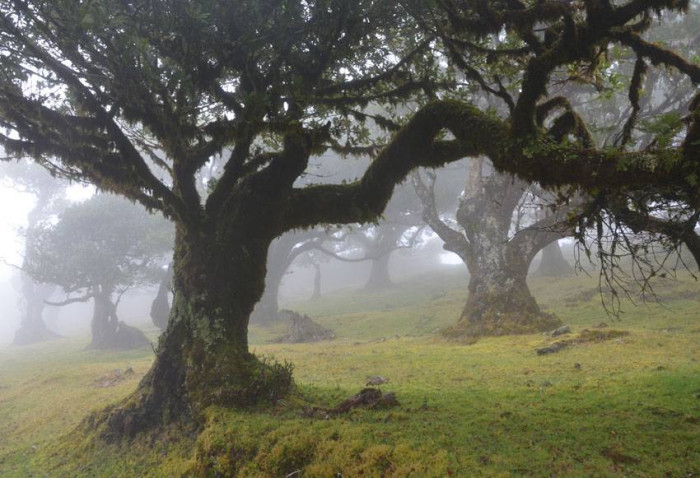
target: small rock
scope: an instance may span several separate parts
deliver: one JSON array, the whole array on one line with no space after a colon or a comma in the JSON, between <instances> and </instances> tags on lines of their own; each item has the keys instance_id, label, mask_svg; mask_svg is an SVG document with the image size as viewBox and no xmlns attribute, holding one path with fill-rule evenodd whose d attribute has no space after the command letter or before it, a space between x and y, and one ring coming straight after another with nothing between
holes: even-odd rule
<instances>
[{"instance_id":1,"label":"small rock","mask_svg":"<svg viewBox=\"0 0 700 478\"><path fill-rule=\"evenodd\" d=\"M557 336L571 333L571 328L567 325L561 326L563 327L558 328L551 332L551 336L553 337L557 337Z\"/></svg>"},{"instance_id":2,"label":"small rock","mask_svg":"<svg viewBox=\"0 0 700 478\"><path fill-rule=\"evenodd\" d=\"M367 381L366 386L377 386L385 384L389 382L389 379L381 376L376 375L378 376L371 376L367 378Z\"/></svg>"},{"instance_id":3,"label":"small rock","mask_svg":"<svg viewBox=\"0 0 700 478\"><path fill-rule=\"evenodd\" d=\"M273 341L277 343L306 343L333 340L336 335L330 330L313 321L310 317L288 310L282 310L279 315L290 320L290 333Z\"/></svg>"},{"instance_id":4,"label":"small rock","mask_svg":"<svg viewBox=\"0 0 700 478\"><path fill-rule=\"evenodd\" d=\"M547 347L536 349L537 354L540 355L555 353L559 351L569 345L568 343L564 342L557 342Z\"/></svg>"}]
</instances>

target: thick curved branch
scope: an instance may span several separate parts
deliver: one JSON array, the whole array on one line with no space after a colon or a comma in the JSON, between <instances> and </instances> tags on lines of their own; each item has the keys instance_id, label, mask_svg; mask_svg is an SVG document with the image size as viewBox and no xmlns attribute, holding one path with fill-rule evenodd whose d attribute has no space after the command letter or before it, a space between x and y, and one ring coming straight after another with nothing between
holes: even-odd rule
<instances>
[{"instance_id":1,"label":"thick curved branch","mask_svg":"<svg viewBox=\"0 0 700 478\"><path fill-rule=\"evenodd\" d=\"M631 47L639 57L649 58L653 64L661 64L675 68L689 77L694 84L700 83L700 66L689 62L676 53L670 50L648 42L643 39L638 34L628 31L624 31L617 33L613 33L613 37L621 43Z\"/></svg>"},{"instance_id":2,"label":"thick curved branch","mask_svg":"<svg viewBox=\"0 0 700 478\"><path fill-rule=\"evenodd\" d=\"M537 221L529 226L518 231L508 244L509 249L514 253L525 258L528 265L539 251L554 241L573 235L573 227L567 217L569 213L573 212L574 207L564 207L559 209L554 213Z\"/></svg>"},{"instance_id":3,"label":"thick curved branch","mask_svg":"<svg viewBox=\"0 0 700 478\"><path fill-rule=\"evenodd\" d=\"M452 100L431 102L420 110L377 157L359 181L344 185L318 185L292 191L284 215L281 232L291 229L309 227L319 224L363 223L376 220L382 212L391 196L395 185L403 181L411 170L421 166L437 167L462 158L483 155L488 156L498 171L515 174L529 182L539 182L543 187L580 186L585 190L633 188L637 186L656 186L678 189L687 184L689 172L687 163L681 160L681 151L664 151L662 155L651 152L625 152L617 150L599 150L570 143L557 143L548 138L536 138L524 141L511 138L507 124L499 119L482 112L470 104ZM455 135L457 140L445 143L435 141L444 129Z\"/></svg>"},{"instance_id":4,"label":"thick curved branch","mask_svg":"<svg viewBox=\"0 0 700 478\"><path fill-rule=\"evenodd\" d=\"M429 104L417 112L373 162L359 181L345 185L320 185L294 190L289 202L284 227L288 229L307 227L322 223L360 223L371 222L379 217L389 200L396 185L404 180L410 171L418 167L437 167L464 157L482 155L497 156L503 140L507 135L507 129L501 121L482 112L473 106L455 101L438 101ZM462 134L458 141L442 142L435 141L443 129L468 131L468 134Z\"/></svg>"}]
</instances>

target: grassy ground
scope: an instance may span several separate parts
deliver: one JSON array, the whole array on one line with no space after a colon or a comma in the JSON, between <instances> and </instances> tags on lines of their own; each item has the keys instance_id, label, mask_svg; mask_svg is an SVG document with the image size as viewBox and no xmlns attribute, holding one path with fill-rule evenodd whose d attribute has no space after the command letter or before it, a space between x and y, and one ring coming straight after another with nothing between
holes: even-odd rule
<instances>
[{"instance_id":1,"label":"grassy ground","mask_svg":"<svg viewBox=\"0 0 700 478\"><path fill-rule=\"evenodd\" d=\"M133 442L107 446L89 436L70 433L87 414L128 394L151 363L153 351L102 353L84 350L86 340L72 339L26 348L0 348L0 476L235 476L319 476L616 476L683 477L700 475L700 298L697 282L687 277L658 284L666 303L627 308L621 322L605 316L593 282L585 278L531 281L538 300L577 332L607 322L610 329L630 331L628 336L604 342L575 345L555 354L538 356L534 350L555 340L541 335L484 339L468 347L436 339L432 332L453 322L462 307L464 278L454 273L402 284L391 292L360 296L349 292L292 307L313 316L338 334L334 342L306 345L266 344L284 332L283 326L250 331L256 353L294 362L299 393L270 411L235 412L211 409L205 431L194 437L171 430L158 437L142 437ZM354 411L342 418L304 419L300 409L308 403L331 407L360 390L369 374L391 378L381 390L395 392L402 406L384 411ZM136 373L123 377L113 371L130 367Z\"/></svg>"}]
</instances>

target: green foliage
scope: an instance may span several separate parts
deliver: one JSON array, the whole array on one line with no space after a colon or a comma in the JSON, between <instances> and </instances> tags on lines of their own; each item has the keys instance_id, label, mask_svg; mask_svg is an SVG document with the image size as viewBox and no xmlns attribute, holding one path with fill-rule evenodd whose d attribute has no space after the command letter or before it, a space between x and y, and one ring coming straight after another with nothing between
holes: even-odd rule
<instances>
[{"instance_id":1,"label":"green foliage","mask_svg":"<svg viewBox=\"0 0 700 478\"><path fill-rule=\"evenodd\" d=\"M294 365L290 362L286 360L280 363L276 361L271 357L262 356L259 360L260 362L252 378L246 385L245 394L250 404L269 403L275 403L282 398L288 395L293 385L293 376Z\"/></svg>"},{"instance_id":2,"label":"green foliage","mask_svg":"<svg viewBox=\"0 0 700 478\"><path fill-rule=\"evenodd\" d=\"M671 147L683 129L684 125L681 115L677 112L669 112L658 117L645 120L640 123L640 130L645 133L652 135L657 147L661 149L665 149Z\"/></svg>"},{"instance_id":3,"label":"green foliage","mask_svg":"<svg viewBox=\"0 0 700 478\"><path fill-rule=\"evenodd\" d=\"M124 199L111 195L97 195L86 201L69 207L58 216L56 223L43 223L29 231L25 269L35 280L60 285L67 293L98 286L104 286L109 290L157 281L160 272L157 261L170 252L172 245L172 229L165 220L149 214Z\"/></svg>"}]
</instances>

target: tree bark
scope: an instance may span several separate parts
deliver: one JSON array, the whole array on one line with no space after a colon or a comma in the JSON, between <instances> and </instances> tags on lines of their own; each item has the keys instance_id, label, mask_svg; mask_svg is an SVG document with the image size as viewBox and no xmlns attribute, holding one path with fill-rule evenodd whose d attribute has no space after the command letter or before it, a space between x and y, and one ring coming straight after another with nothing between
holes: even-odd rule
<instances>
[{"instance_id":1,"label":"tree bark","mask_svg":"<svg viewBox=\"0 0 700 478\"><path fill-rule=\"evenodd\" d=\"M118 325L118 320L114 306L111 301L111 290L105 291L102 287L97 286L93 296L93 316L91 322L91 332L92 336L91 347L96 348L111 348L110 345L117 331Z\"/></svg>"},{"instance_id":2,"label":"tree bark","mask_svg":"<svg viewBox=\"0 0 700 478\"><path fill-rule=\"evenodd\" d=\"M267 401L274 401L287 393L291 386L291 369L281 365L272 365L259 360L249 352L247 334L249 318L265 287L266 255L273 237L255 228L230 228L223 224L219 227L195 230L178 227L174 261L174 276L175 294L168 327L160 339L154 365L141 382L135 394L118 406L108 411L105 438L130 436L143 429L163 423L200 421L203 410L209 406L244 407Z\"/></svg>"},{"instance_id":3,"label":"tree bark","mask_svg":"<svg viewBox=\"0 0 700 478\"><path fill-rule=\"evenodd\" d=\"M459 320L455 325L443 331L445 336L473 339L483 336L494 336L531 333L553 329L560 325L560 321L556 316L542 312L530 291L526 281L529 261L517 260L509 262L499 261L470 267L469 296ZM501 257L505 257L509 251L498 251L505 252Z\"/></svg>"},{"instance_id":4,"label":"tree bark","mask_svg":"<svg viewBox=\"0 0 700 478\"><path fill-rule=\"evenodd\" d=\"M394 286L390 274L389 267L391 254L397 247L397 243L407 228L408 227L390 223L377 226L376 235L373 239L366 238L366 255L371 258L371 267L369 277L363 289L368 292L385 290Z\"/></svg>"},{"instance_id":5,"label":"tree bark","mask_svg":"<svg viewBox=\"0 0 700 478\"><path fill-rule=\"evenodd\" d=\"M558 277L573 274L573 267L567 262L562 253L561 248L556 240L542 249L541 260L535 274L539 276L548 277Z\"/></svg>"},{"instance_id":6,"label":"tree bark","mask_svg":"<svg viewBox=\"0 0 700 478\"><path fill-rule=\"evenodd\" d=\"M268 274L265 282L266 286L261 300L256 304L251 317L251 322L257 324L264 325L268 325L278 321L280 319L279 314L279 291L282 279L286 270L280 273Z\"/></svg>"}]
</instances>

